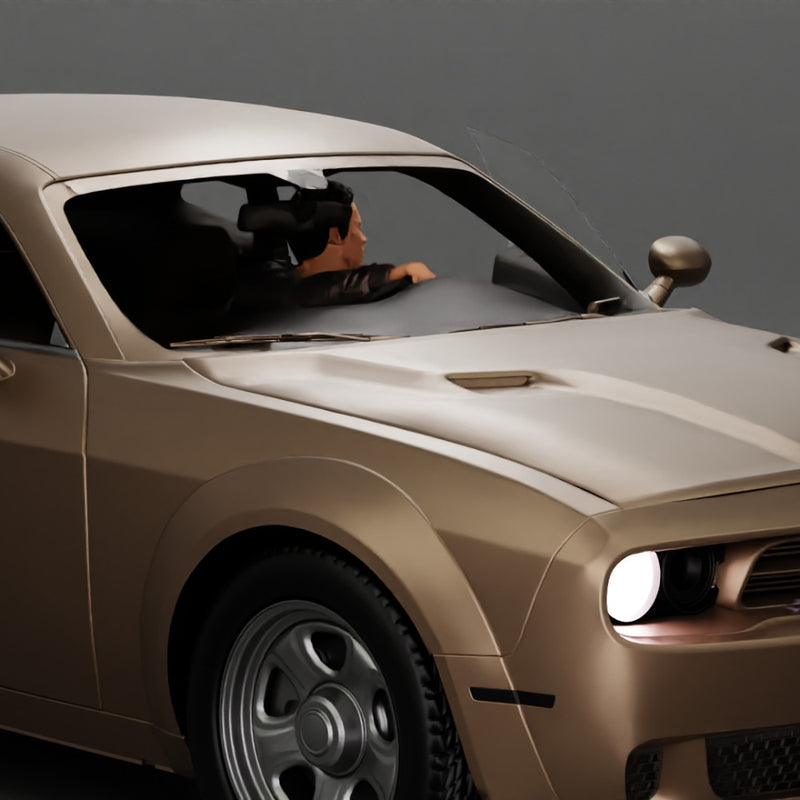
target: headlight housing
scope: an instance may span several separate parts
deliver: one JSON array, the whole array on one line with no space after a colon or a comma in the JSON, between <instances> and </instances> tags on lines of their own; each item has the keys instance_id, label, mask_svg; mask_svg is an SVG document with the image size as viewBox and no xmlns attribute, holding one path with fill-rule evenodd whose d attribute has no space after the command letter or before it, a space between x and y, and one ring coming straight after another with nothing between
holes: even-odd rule
<instances>
[{"instance_id":1,"label":"headlight housing","mask_svg":"<svg viewBox=\"0 0 800 800\"><path fill-rule=\"evenodd\" d=\"M661 554L661 590L663 597L672 609L682 614L696 614L706 609L713 603L717 593L713 586L717 562L716 554L712 548L696 548L668 551Z\"/></svg>"},{"instance_id":2,"label":"headlight housing","mask_svg":"<svg viewBox=\"0 0 800 800\"><path fill-rule=\"evenodd\" d=\"M612 621L617 624L627 624L654 617L696 614L706 610L714 601L718 592L714 582L717 564L722 557L715 547L698 547L659 552L645 551L624 556L614 567L609 576L606 594L606 609Z\"/></svg>"}]
</instances>

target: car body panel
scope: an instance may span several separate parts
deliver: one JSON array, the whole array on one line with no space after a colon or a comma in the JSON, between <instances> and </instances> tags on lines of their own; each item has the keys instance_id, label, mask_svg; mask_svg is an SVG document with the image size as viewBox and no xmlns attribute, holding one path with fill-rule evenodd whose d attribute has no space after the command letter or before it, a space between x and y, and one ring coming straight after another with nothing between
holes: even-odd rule
<instances>
[{"instance_id":1,"label":"car body panel","mask_svg":"<svg viewBox=\"0 0 800 800\"><path fill-rule=\"evenodd\" d=\"M385 127L307 112L240 103L174 97L54 94L26 95L3 94L0 122L0 146L43 166L52 176L60 178L153 169L187 164L317 154L381 152L387 153L444 154L442 150L412 136Z\"/></svg>"},{"instance_id":2,"label":"car body panel","mask_svg":"<svg viewBox=\"0 0 800 800\"><path fill-rule=\"evenodd\" d=\"M456 446L442 453L437 439L398 432L393 428L218 386L179 363L128 365L89 363L91 406L97 410L90 420L87 450L94 616L104 708L134 716L145 714L145 692L138 670L143 657L151 675L162 675L158 687L162 700L169 624L179 594L189 574L214 546L238 531L264 526L284 526L309 531L353 552L377 573L403 602L433 652L494 653L512 648L519 636L530 599L552 551L591 512L605 511L613 506L530 470L511 471L508 477L494 477L504 466L502 459L489 460L482 468L469 465L474 451ZM485 563L491 556L519 575L519 602L511 613L485 579ZM519 509L496 531L493 545L482 545L483 529L507 506ZM395 535L379 535L368 508L395 508L385 523ZM419 550L409 540L413 532L429 541L429 570L420 571ZM530 518L547 519L548 535L530 537ZM149 497L120 519L118 509L131 495ZM427 460L438 479L433 485L417 466ZM170 719L169 703L159 701L160 719ZM477 489L493 485L491 504ZM454 509L451 491L462 499ZM452 604L451 614L438 613ZM492 620L491 634L483 615ZM117 455L127 452L125 464Z\"/></svg>"},{"instance_id":3,"label":"car body panel","mask_svg":"<svg viewBox=\"0 0 800 800\"><path fill-rule=\"evenodd\" d=\"M262 356L232 355L226 358L188 359L194 369L218 382L384 422L467 444L549 473L624 507L795 481L800 480L800 425L797 420L795 398L800 395L800 364L795 355L769 348L776 335L728 325L696 312L675 311L624 318L600 318L329 348L321 353L274 353L267 364ZM531 375L527 386L469 390L453 383L447 376L506 374ZM771 386L769 394L747 391L751 385Z\"/></svg>"},{"instance_id":4,"label":"car body panel","mask_svg":"<svg viewBox=\"0 0 800 800\"><path fill-rule=\"evenodd\" d=\"M715 732L748 729L757 717L761 727L795 724L800 715L800 697L796 691L796 677L800 664L800 618L790 610L774 609L769 618L718 610L718 632L714 633L713 610L675 625L665 621L615 629L600 602L609 566L630 550L675 546L691 536L696 545L799 533L796 510L800 501L800 485L607 513L587 522L560 550L541 585L519 647L506 661L513 683L521 689L553 693L556 699L552 709L524 708L525 719L558 794L571 797L583 780L574 771L574 752L582 753L584 768L595 776L598 796L623 796L621 764L635 747L649 742L676 743L692 741L703 745L701 757L687 768L678 797L711 797L706 781L704 794L688 783L705 771L704 736ZM682 752L665 749L665 769L672 758L679 764ZM614 728L608 726L609 708L614 710ZM541 641L554 643L543 651Z\"/></svg>"},{"instance_id":5,"label":"car body panel","mask_svg":"<svg viewBox=\"0 0 800 800\"><path fill-rule=\"evenodd\" d=\"M15 367L14 376L0 382L0 400L3 410L0 420L0 459L7 465L0 486L0 507L4 508L6 536L0 568L0 640L14 645L5 648L0 664L0 686L89 706L99 706L89 611L89 592L86 556L86 529L83 452L85 429L86 378L83 364L74 351L55 352L6 346L0 341L0 357Z\"/></svg>"},{"instance_id":6,"label":"car body panel","mask_svg":"<svg viewBox=\"0 0 800 800\"><path fill-rule=\"evenodd\" d=\"M436 656L436 663L452 703L454 715L460 731L464 731L463 742L472 775L478 788L485 796L511 799L519 796L520 787L528 787L529 795L540 800L556 800L556 795L538 752L537 745L526 724L523 709L517 704L476 702L471 695L470 687L487 686L508 690L515 689L504 659L490 656Z\"/></svg>"}]
</instances>

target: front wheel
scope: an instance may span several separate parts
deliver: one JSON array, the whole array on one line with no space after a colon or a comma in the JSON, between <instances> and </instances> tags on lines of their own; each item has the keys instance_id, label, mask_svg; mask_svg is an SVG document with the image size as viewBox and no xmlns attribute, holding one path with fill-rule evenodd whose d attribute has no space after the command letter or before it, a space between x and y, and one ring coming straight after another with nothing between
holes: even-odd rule
<instances>
[{"instance_id":1,"label":"front wheel","mask_svg":"<svg viewBox=\"0 0 800 800\"><path fill-rule=\"evenodd\" d=\"M449 708L433 663L404 614L369 574L334 556L314 550L284 550L248 568L223 593L200 636L193 659L189 684L188 737L201 789L209 798L235 800L469 800L475 795Z\"/></svg>"}]
</instances>

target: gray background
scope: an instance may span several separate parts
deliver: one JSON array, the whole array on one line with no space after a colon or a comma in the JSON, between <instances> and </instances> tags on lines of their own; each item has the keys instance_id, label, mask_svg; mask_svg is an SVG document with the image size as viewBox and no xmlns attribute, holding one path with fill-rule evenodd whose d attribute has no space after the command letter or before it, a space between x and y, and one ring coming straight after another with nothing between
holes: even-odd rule
<instances>
[{"instance_id":1,"label":"gray background","mask_svg":"<svg viewBox=\"0 0 800 800\"><path fill-rule=\"evenodd\" d=\"M0 0L0 92L130 92L200 96L282 105L342 115L404 129L490 169L568 227L584 222L608 260L624 264L641 286L649 280L645 255L652 239L679 232L699 239L711 252L715 265L705 285L676 293L672 305L697 305L724 319L800 335L795 299L799 284L794 254L800 164L795 154L800 140L799 3L794 0L73 0ZM2 734L0 750L0 798L189 797L190 788L167 776L80 754L60 758L58 749ZM515 172L515 156L522 154L527 167Z\"/></svg>"},{"instance_id":2,"label":"gray background","mask_svg":"<svg viewBox=\"0 0 800 800\"><path fill-rule=\"evenodd\" d=\"M528 153L528 174L515 187L567 227L583 222L607 261L625 265L640 286L648 283L647 248L657 236L679 233L697 237L711 252L715 267L704 286L675 293L672 305L697 305L724 319L800 335L796 306L795 221L800 168L795 153L800 136L800 85L798 81L800 2L785 0L0 0L0 92L35 91L133 92L201 96L282 105L343 115L405 129L486 167L475 138L495 147L488 167L504 182L514 183L514 163L502 161L509 149Z\"/></svg>"}]
</instances>

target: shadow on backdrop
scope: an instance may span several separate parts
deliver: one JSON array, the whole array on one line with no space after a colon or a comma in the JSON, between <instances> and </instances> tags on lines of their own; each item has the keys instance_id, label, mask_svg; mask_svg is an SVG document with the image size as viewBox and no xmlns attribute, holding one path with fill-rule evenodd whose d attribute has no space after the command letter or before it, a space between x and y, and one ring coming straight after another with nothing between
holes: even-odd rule
<instances>
[{"instance_id":1,"label":"shadow on backdrop","mask_svg":"<svg viewBox=\"0 0 800 800\"><path fill-rule=\"evenodd\" d=\"M0 732L0 800L142 800L145 796L149 800L201 800L193 782L175 775L109 758L7 732Z\"/></svg>"}]
</instances>

